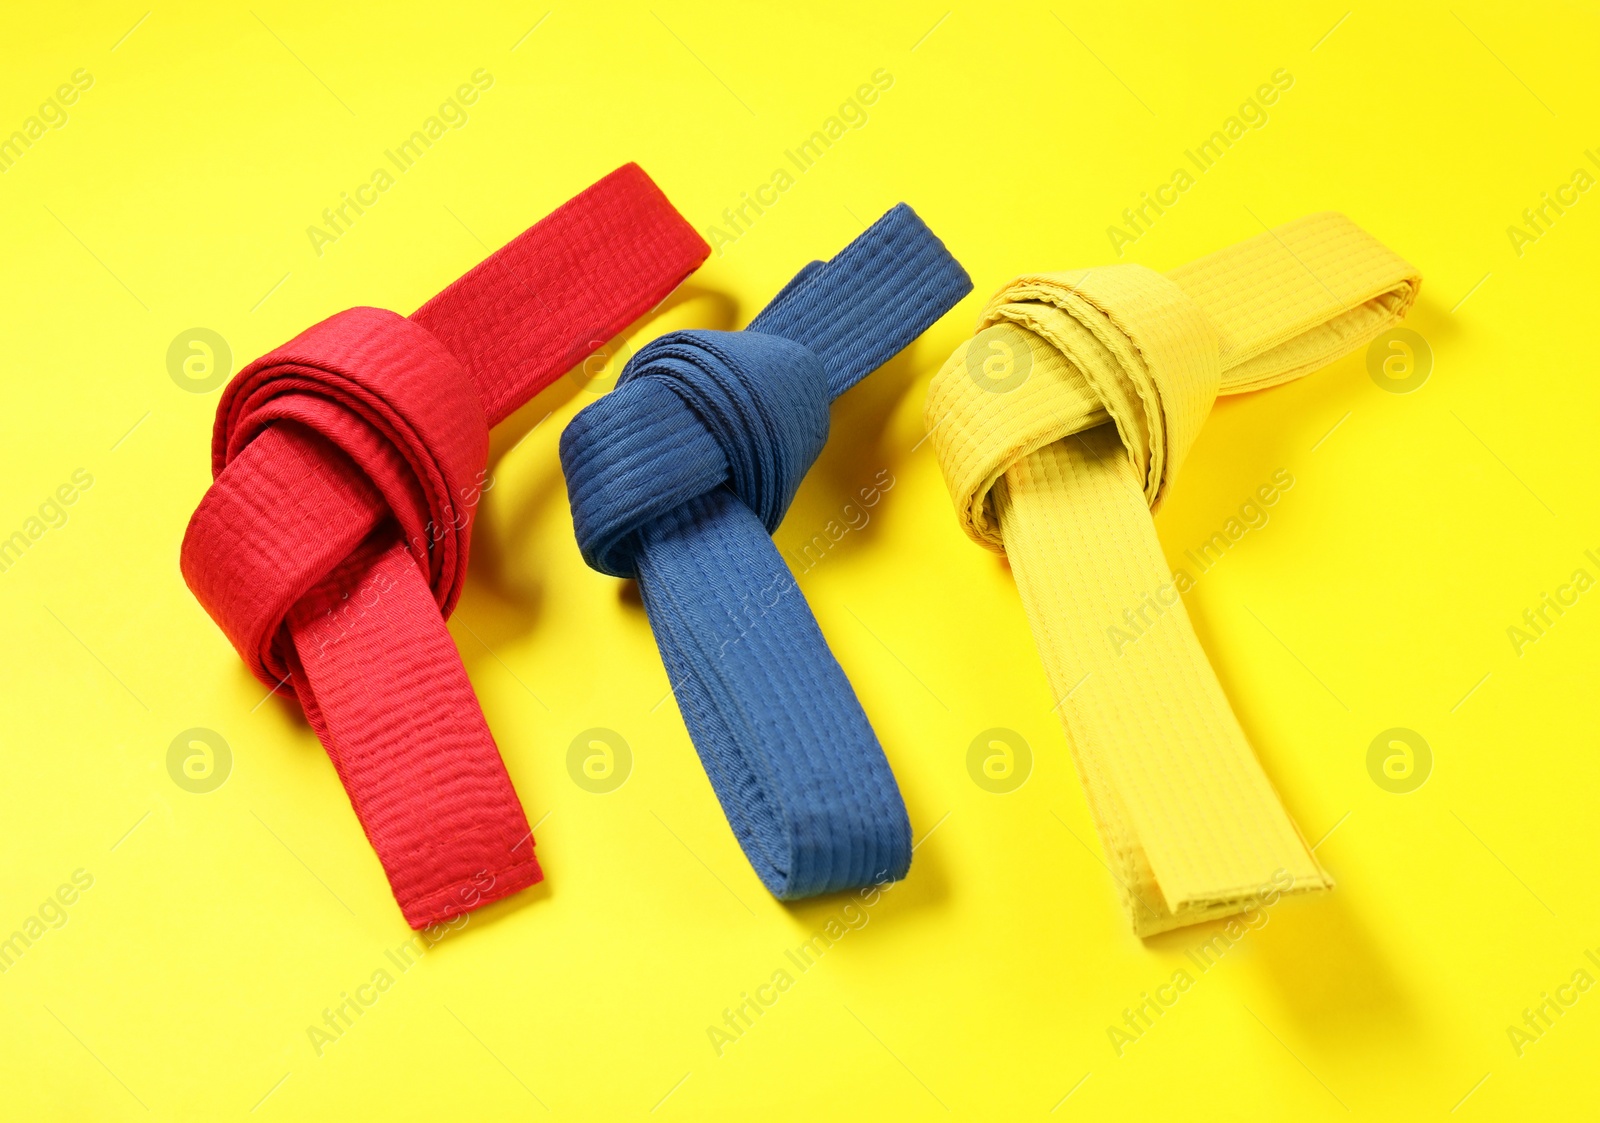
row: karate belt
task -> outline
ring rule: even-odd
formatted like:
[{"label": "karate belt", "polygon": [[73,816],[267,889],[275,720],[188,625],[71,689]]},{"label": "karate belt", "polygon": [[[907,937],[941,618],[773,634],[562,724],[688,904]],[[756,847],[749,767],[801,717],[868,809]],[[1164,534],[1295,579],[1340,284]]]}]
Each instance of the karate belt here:
[{"label": "karate belt", "polygon": [[[1016,278],[994,297],[980,317],[978,335],[954,354],[931,383],[926,414],[938,460],[966,534],[1009,558],[1106,854],[1137,933],[1142,936],[1248,909],[1264,896],[1332,887],[1258,763],[1177,598],[1151,518],[1217,397],[1275,386],[1313,371],[1372,340],[1406,314],[1421,282],[1415,269],[1340,214],[1320,214],[1298,220],[1164,275],[1134,264]],[[1150,625],[1131,643],[1110,643],[1108,628],[1126,628],[1125,608]]]},{"label": "karate belt", "polygon": [[830,261],[807,264],[743,332],[677,331],[655,340],[631,358],[612,392],[577,415],[562,435],[560,449],[580,549],[589,566],[616,577],[634,577],[686,725],[734,833],[764,884],[778,898],[798,898],[904,877],[912,857],[909,822],[893,774],[864,712],[771,537],[828,435],[830,402],[905,347],[972,288],[965,272],[910,208],[901,203]]},{"label": "karate belt", "polygon": [[193,592],[263,683],[290,686],[331,759],[408,923],[419,930],[508,895],[541,880],[530,829],[445,622],[463,589],[474,510],[486,480],[489,429],[666,296],[707,257],[709,249],[640,168],[630,163],[588,188],[454,282],[409,318],[374,308],[353,308],[326,319],[240,371],[220,399],[213,435],[213,482],[188,525],[181,568]]}]

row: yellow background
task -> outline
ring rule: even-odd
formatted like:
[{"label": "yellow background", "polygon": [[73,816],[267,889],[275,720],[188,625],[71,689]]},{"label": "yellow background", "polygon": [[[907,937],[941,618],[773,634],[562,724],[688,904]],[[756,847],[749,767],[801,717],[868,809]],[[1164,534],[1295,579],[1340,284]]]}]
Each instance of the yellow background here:
[{"label": "yellow background", "polygon": [[[1600,594],[1590,593],[1519,657],[1505,631],[1600,547],[1593,330],[1600,199],[1588,194],[1519,258],[1505,229],[1600,149],[1593,52],[1600,21],[1575,5],[1322,5],[1024,6],[840,5],[802,16],[786,6],[356,7],[266,0],[256,5],[12,7],[1,19],[0,134],[18,127],[79,66],[93,87],[0,180],[5,378],[0,389],[0,534],[15,530],[79,467],[96,482],[0,581],[5,780],[0,789],[0,939],[81,868],[95,882],[0,978],[0,1096],[13,1119],[630,1118],[1526,1118],[1591,1112],[1600,991],[1585,996],[1519,1057],[1506,1031],[1598,949],[1595,690]],[[179,577],[179,537],[206,484],[214,393],[180,389],[165,365],[173,337],[199,325],[222,334],[238,366],[343,306],[410,309],[574,192],[626,160],[638,160],[699,229],[761,182],[878,67],[895,81],[853,130],[631,341],[677,326],[738,327],[808,258],[830,255],[897,200],[910,201],[974,276],[975,294],[835,407],[833,439],[776,538],[793,550],[885,468],[895,487],[801,584],[890,755],[920,841],[911,875],[719,1057],[706,1032],[849,899],[779,905],[765,894],[730,834],[681,724],[636,596],[580,563],[556,459],[559,430],[592,394],[566,378],[501,429],[455,636],[537,834],[546,885],[474,914],[317,1057],[306,1030],[410,936],[322,751],[291,702],[268,700]],[[1410,325],[1432,344],[1432,376],[1410,395],[1381,390],[1358,353],[1296,384],[1219,405],[1157,522],[1175,565],[1280,468],[1298,482],[1185,600],[1267,772],[1340,887],[1321,898],[1287,901],[1207,973],[1186,956],[1217,924],[1138,942],[1116,902],[1010,574],[960,536],[921,421],[924,387],[990,292],[1014,274],[1111,261],[1107,228],[1282,66],[1295,85],[1125,256],[1164,269],[1312,210],[1341,209],[1418,266],[1426,280]],[[316,256],[304,231],[480,66],[495,85],[348,234]],[[982,791],[967,770],[968,743],[993,726],[1018,731],[1033,750],[1032,776],[1008,796]],[[593,726],[619,731],[635,756],[631,777],[609,795],[583,791],[567,772],[568,743]],[[1368,776],[1368,743],[1392,726],[1419,731],[1435,755],[1426,785],[1396,796]],[[168,776],[168,743],[192,726],[219,731],[235,756],[223,787],[193,795]],[[1185,966],[1196,985],[1118,1057],[1106,1027]]]}]

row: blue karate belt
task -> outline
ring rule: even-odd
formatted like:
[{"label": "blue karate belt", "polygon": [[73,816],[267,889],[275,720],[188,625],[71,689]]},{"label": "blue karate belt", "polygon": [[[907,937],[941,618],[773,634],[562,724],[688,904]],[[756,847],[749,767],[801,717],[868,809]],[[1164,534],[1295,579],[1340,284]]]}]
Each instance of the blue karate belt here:
[{"label": "blue karate belt", "polygon": [[560,453],[581,554],[592,568],[617,577],[634,577],[687,728],[735,835],[764,884],[779,899],[800,898],[902,878],[911,860],[910,824],[893,773],[862,707],[771,537],[828,436],[830,402],[899,352],[972,289],[969,276],[909,206],[900,203],[830,261],[807,264],[743,332],[681,331],[661,336],[633,356],[610,394],[579,412],[561,436]]}]

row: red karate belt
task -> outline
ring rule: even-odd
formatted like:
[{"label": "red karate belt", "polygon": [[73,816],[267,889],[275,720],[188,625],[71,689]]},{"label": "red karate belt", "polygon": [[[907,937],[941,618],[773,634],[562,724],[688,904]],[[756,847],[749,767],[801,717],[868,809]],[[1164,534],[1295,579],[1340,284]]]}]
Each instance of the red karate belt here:
[{"label": "red karate belt", "polygon": [[181,553],[181,568],[192,591],[263,684],[291,687],[332,761],[409,925],[420,930],[509,895],[542,879],[528,822],[445,623],[463,589],[474,510],[486,478],[489,429],[671,293],[708,256],[709,248],[638,165],[628,164],[582,192],[449,286],[409,318],[376,308],[354,308],[329,317],[237,373],[219,400],[212,446],[214,480],[189,523]]}]

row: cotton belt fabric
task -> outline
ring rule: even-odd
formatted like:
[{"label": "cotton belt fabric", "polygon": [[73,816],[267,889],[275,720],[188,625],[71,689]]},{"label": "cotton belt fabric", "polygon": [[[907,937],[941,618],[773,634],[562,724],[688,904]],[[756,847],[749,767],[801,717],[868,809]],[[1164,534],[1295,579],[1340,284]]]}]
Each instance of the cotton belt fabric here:
[{"label": "cotton belt fabric", "polygon": [[910,824],[892,772],[865,714],[771,537],[828,435],[830,402],[909,344],[972,288],[966,273],[911,209],[901,203],[830,261],[808,264],[743,332],[679,331],[660,337],[635,354],[609,395],[579,413],[563,434],[560,447],[580,550],[589,566],[616,577],[635,577],[681,713],[734,833],[766,887],[778,898],[799,898],[904,877],[911,858]]},{"label": "cotton belt fabric", "polygon": [[1106,854],[1136,932],[1142,936],[1244,910],[1268,893],[1317,891],[1332,886],[1259,765],[1176,596],[1134,643],[1112,645],[1106,631],[1173,584],[1149,512],[1163,498],[1217,396],[1270,388],[1309,373],[1376,338],[1407,313],[1421,280],[1416,270],[1341,214],[1318,214],[1295,221],[1163,275],[1134,264],[1016,278],[996,294],[980,316],[978,335],[954,354],[932,382],[926,412],[934,448],[965,533],[1009,558]]},{"label": "cotton belt fabric", "polygon": [[187,527],[180,564],[190,588],[263,684],[292,690],[333,762],[408,924],[422,929],[523,889],[542,878],[528,824],[445,622],[463,589],[474,510],[486,482],[489,429],[667,295],[704,260],[710,250],[643,171],[630,163],[591,186],[457,280],[409,318],[375,308],[352,308],[323,321],[240,371],[221,395],[214,428],[211,485]]}]

